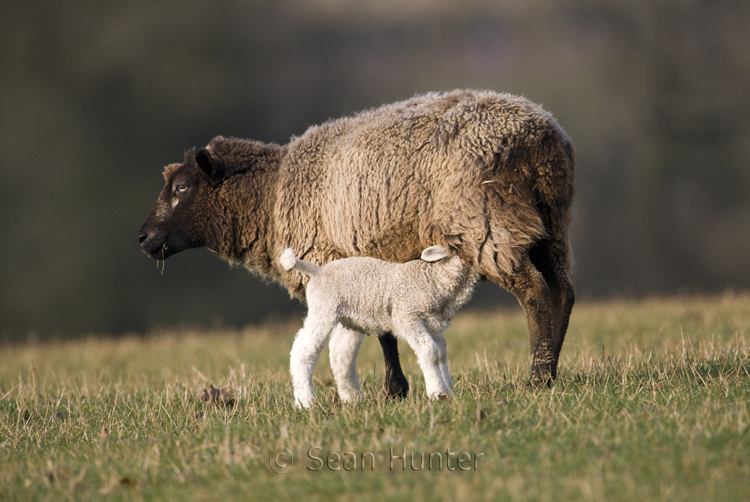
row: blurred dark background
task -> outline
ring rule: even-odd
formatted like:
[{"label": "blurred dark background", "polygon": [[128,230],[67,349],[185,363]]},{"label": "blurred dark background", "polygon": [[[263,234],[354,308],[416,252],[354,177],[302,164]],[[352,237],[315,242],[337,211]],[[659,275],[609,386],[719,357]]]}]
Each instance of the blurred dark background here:
[{"label": "blurred dark background", "polygon": [[[580,298],[709,292],[750,288],[750,1],[511,0],[387,0],[376,2],[333,0],[257,1],[133,1],[119,2],[11,0],[0,4],[0,215],[0,337],[6,341],[148,330],[159,325],[235,326],[303,313],[279,286],[266,284],[243,269],[233,269],[204,249],[187,251],[167,260],[163,272],[138,249],[137,234],[162,186],[161,168],[180,159],[185,148],[204,145],[217,134],[284,143],[313,124],[427,91],[484,88],[524,95],[552,112],[577,146],[578,168],[572,239],[577,261],[575,277]],[[488,308],[513,301],[494,287],[482,287],[470,306]]]}]

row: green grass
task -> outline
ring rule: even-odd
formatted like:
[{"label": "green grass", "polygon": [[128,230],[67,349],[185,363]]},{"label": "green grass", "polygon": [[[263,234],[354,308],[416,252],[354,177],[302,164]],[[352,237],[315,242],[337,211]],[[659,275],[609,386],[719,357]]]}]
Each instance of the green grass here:
[{"label": "green grass", "polygon": [[[293,409],[287,364],[293,336],[301,321],[235,331],[169,331],[120,339],[92,339],[0,348],[0,500],[31,499],[50,500],[81,499],[170,500],[399,500],[742,500],[750,499],[750,295],[730,294],[719,297],[579,304],[574,311],[555,388],[530,391],[525,384],[530,368],[525,320],[519,309],[491,314],[460,313],[448,331],[449,355],[458,397],[448,402],[430,402],[424,398],[423,380],[410,349],[401,343],[404,367],[414,392],[402,403],[382,399],[382,358],[377,341],[365,339],[358,365],[366,399],[355,405],[337,404],[326,353],[316,369],[320,407],[308,412]],[[208,386],[230,387],[235,406],[205,405],[200,397]],[[268,461],[277,447],[289,448],[295,463],[282,475],[272,471]],[[425,453],[425,471],[412,471],[412,452],[416,468]],[[103,425],[109,429],[109,439],[98,437]],[[391,451],[407,460],[390,461]],[[444,460],[438,470],[438,452]]]}]

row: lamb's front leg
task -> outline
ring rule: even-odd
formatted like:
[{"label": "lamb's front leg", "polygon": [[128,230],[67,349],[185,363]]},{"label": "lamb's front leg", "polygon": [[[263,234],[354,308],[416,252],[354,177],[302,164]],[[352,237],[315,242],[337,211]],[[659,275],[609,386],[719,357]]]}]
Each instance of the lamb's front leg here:
[{"label": "lamb's front leg", "polygon": [[329,345],[330,362],[339,395],[344,402],[352,402],[361,398],[361,389],[356,370],[356,360],[364,335],[348,328],[339,323],[334,328],[331,334]]},{"label": "lamb's front leg", "polygon": [[454,388],[448,365],[447,354],[447,342],[444,335],[444,330],[439,332],[433,337],[439,349],[439,367],[444,381],[450,389],[452,395],[454,391]]},{"label": "lamb's front leg", "polygon": [[322,319],[309,315],[304,324],[302,329],[297,333],[290,356],[290,371],[294,388],[295,406],[309,408],[315,400],[315,395],[313,385],[313,374],[315,365],[323,348],[327,341],[336,321],[332,319]]},{"label": "lamb's front leg", "polygon": [[415,352],[419,364],[424,376],[427,395],[431,398],[438,398],[442,395],[447,396],[453,395],[452,387],[447,384],[444,379],[440,367],[440,349],[433,337],[425,328],[419,320],[412,322],[401,322],[396,331],[398,335],[405,339],[410,346]]}]

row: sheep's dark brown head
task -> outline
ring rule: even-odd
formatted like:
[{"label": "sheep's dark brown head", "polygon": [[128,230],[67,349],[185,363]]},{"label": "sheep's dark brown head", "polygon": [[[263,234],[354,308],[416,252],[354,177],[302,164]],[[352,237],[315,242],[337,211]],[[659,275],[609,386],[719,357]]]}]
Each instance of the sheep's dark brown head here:
[{"label": "sheep's dark brown head", "polygon": [[154,259],[161,260],[186,249],[207,246],[206,238],[207,218],[206,203],[213,186],[221,180],[224,174],[223,165],[212,157],[208,150],[202,149],[195,152],[188,152],[183,164],[173,164],[166,167],[164,172],[165,184],[147,220],[140,229],[139,240],[142,251]]}]

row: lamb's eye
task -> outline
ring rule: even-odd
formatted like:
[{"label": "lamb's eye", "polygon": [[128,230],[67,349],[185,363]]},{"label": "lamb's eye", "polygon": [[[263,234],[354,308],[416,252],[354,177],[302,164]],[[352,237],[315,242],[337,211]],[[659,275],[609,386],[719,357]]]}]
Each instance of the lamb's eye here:
[{"label": "lamb's eye", "polygon": [[175,193],[184,193],[189,189],[188,185],[177,185],[175,188]]}]

